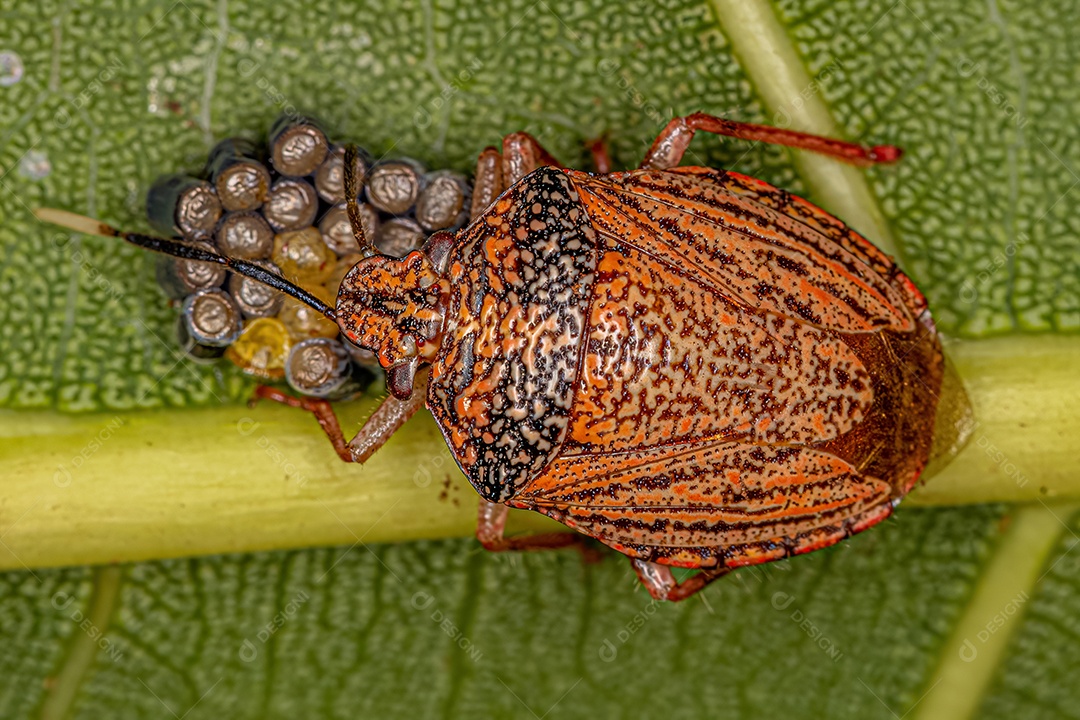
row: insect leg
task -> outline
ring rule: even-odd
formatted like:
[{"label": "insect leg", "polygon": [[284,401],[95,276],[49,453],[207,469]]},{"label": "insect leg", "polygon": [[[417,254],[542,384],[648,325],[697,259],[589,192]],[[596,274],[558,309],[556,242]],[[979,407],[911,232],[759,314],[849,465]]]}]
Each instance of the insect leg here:
[{"label": "insect leg", "polygon": [[665,169],[675,167],[679,165],[696,131],[702,131],[735,138],[777,144],[788,147],[813,151],[859,166],[896,162],[900,157],[903,150],[891,145],[867,146],[800,132],[763,125],[737,122],[701,113],[673,119],[657,137],[640,165],[641,169]]},{"label": "insect leg", "polygon": [[523,132],[517,132],[504,137],[502,144],[502,172],[504,183],[504,189],[512,185],[538,167],[543,166],[564,167],[530,134]]},{"label": "insect leg", "polygon": [[330,440],[340,458],[346,462],[354,462],[353,457],[349,450],[339,423],[331,405],[327,400],[307,397],[295,397],[275,388],[261,385],[255,389],[255,399],[267,399],[314,413],[319,424]]},{"label": "insect leg", "polygon": [[400,399],[391,395],[384,399],[349,443],[348,447],[353,462],[363,463],[389,440],[391,436],[424,406],[428,387],[429,373],[426,368],[416,373],[412,392],[407,399]]},{"label": "insect leg", "polygon": [[424,371],[417,374],[412,393],[408,399],[401,400],[392,396],[387,397],[372,414],[350,442],[346,442],[339,422],[330,402],[323,399],[304,397],[295,397],[272,387],[260,386],[256,389],[255,398],[270,400],[314,413],[319,424],[330,440],[340,458],[346,462],[362,463],[383,446],[390,436],[417,412],[424,405],[429,374]]},{"label": "insect leg", "polygon": [[532,136],[524,131],[505,136],[502,143],[502,155],[496,147],[488,146],[479,155],[475,172],[470,211],[470,221],[481,215],[504,190],[541,165],[564,167]]},{"label": "insect leg", "polygon": [[482,214],[501,193],[504,188],[502,173],[502,162],[499,152],[496,148],[489,146],[482,151],[478,157],[474,180],[470,213],[470,222]]},{"label": "insect leg", "polygon": [[510,538],[504,537],[505,526],[509,510],[508,506],[498,503],[492,503],[480,498],[479,503],[476,536],[486,550],[494,552],[554,549],[577,546],[584,550],[584,538],[576,533],[570,532],[547,533]]},{"label": "insect leg", "polygon": [[608,174],[612,172],[612,162],[609,153],[606,134],[586,143],[593,160],[597,174]]},{"label": "insect leg", "polygon": [[697,593],[714,580],[729,573],[731,569],[725,568],[710,570],[702,570],[695,575],[680,583],[676,582],[670,567],[639,559],[631,558],[631,563],[640,580],[652,597],[659,600],[678,601],[683,600]]}]

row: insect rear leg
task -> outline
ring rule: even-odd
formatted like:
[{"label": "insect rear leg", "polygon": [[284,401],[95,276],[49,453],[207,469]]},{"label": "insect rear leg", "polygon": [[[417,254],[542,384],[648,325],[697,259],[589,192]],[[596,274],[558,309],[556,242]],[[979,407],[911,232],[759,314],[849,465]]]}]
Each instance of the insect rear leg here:
[{"label": "insect rear leg", "polygon": [[346,443],[340,424],[330,402],[322,399],[303,397],[297,398],[272,387],[260,386],[256,389],[256,399],[268,399],[314,413],[319,424],[330,440],[339,457],[346,462],[363,463],[389,440],[393,433],[406,423],[425,403],[429,375],[426,370],[417,374],[410,397],[404,401],[388,395],[351,440]]},{"label": "insect rear leg", "polygon": [[729,137],[782,145],[788,147],[813,151],[859,166],[894,162],[900,158],[902,151],[893,145],[883,145],[868,147],[858,144],[770,126],[738,122],[702,113],[697,113],[673,119],[657,137],[640,165],[640,169],[668,169],[679,165],[696,131],[702,131]]},{"label": "insect rear leg", "polygon": [[585,538],[577,533],[569,532],[548,533],[509,538],[504,536],[509,507],[499,503],[493,503],[481,498],[479,502],[476,536],[485,549],[493,552],[543,550],[576,547],[581,550],[587,560],[596,560],[599,556],[585,544]]},{"label": "insect rear leg", "polygon": [[653,562],[631,558],[631,563],[640,580],[653,598],[675,602],[686,599],[697,593],[713,581],[729,573],[730,568],[724,568],[713,570],[702,570],[695,575],[680,583],[676,581],[670,568]]}]

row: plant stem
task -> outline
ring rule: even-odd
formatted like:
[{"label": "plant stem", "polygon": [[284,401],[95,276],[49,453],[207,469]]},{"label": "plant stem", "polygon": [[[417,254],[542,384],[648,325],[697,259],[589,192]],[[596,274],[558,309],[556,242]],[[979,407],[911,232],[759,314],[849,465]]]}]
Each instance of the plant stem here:
[{"label": "plant stem", "polygon": [[[309,414],[264,402],[258,406],[74,416],[55,413],[0,412],[0,464],[5,470],[0,493],[0,568],[98,564],[206,554],[342,544],[389,542],[470,535],[474,530],[476,495],[455,465],[437,427],[427,413],[408,424],[363,467],[341,463]],[[953,344],[948,351],[966,385],[979,423],[971,440],[951,465],[910,496],[904,505],[954,504],[1080,497],[1074,439],[1080,435],[1080,337],[1017,336]],[[562,527],[534,513],[513,513],[512,530]],[[343,427],[356,427],[376,401],[369,399],[342,407]]]}]

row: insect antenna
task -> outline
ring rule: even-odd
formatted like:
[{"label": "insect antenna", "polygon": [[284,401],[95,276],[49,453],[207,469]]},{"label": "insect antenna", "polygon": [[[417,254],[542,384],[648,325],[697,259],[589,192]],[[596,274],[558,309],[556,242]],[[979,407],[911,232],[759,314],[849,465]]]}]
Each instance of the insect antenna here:
[{"label": "insect antenna", "polygon": [[357,198],[359,193],[356,165],[358,156],[358,147],[351,143],[344,146],[344,191],[346,199],[346,209],[352,230],[361,255],[367,257],[379,254],[372,241],[365,236]]},{"label": "insect antenna", "polygon": [[182,242],[140,234],[124,232],[92,218],[53,208],[38,208],[33,211],[39,220],[86,234],[107,237],[118,237],[136,246],[179,258],[219,264],[225,266],[234,273],[248,277],[279,291],[304,303],[322,314],[332,321],[336,322],[335,310],[321,300],[302,288],[275,274],[251,262],[225,256]]}]

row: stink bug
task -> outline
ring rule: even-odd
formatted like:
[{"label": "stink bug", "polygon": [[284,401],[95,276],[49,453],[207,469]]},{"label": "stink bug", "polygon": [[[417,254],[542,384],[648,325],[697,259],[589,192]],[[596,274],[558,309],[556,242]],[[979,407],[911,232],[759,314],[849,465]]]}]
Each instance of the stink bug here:
[{"label": "stink bug", "polygon": [[[342,281],[335,308],[256,265],[176,242],[126,233],[57,211],[40,211],[40,217],[85,231],[115,236],[159,252],[222,264],[289,294],[335,320],[347,339],[378,354],[391,395],[348,443],[328,402],[260,388],[259,395],[313,411],[342,460],[361,463],[426,403],[459,465],[481,497],[477,535],[492,550],[564,546],[576,541],[568,533],[507,539],[502,534],[509,506],[541,512],[625,554],[653,596],[678,601],[732,569],[823,548],[882,521],[915,483],[929,456],[944,360],[925,299],[893,261],[843,223],[810,203],[750,176],[700,167],[677,167],[696,130],[810,150],[861,165],[897,160],[901,151],[891,146],[870,147],[697,114],[669,122],[636,171],[613,173],[602,145],[593,146],[599,174],[564,169],[527,133],[506,136],[501,153],[489,146],[478,159],[470,223],[460,231],[435,233],[422,248],[399,260],[378,254],[364,234],[356,198],[355,147],[345,150],[345,188],[352,229],[363,256]],[[701,573],[676,584],[670,566],[701,569]]]}]

